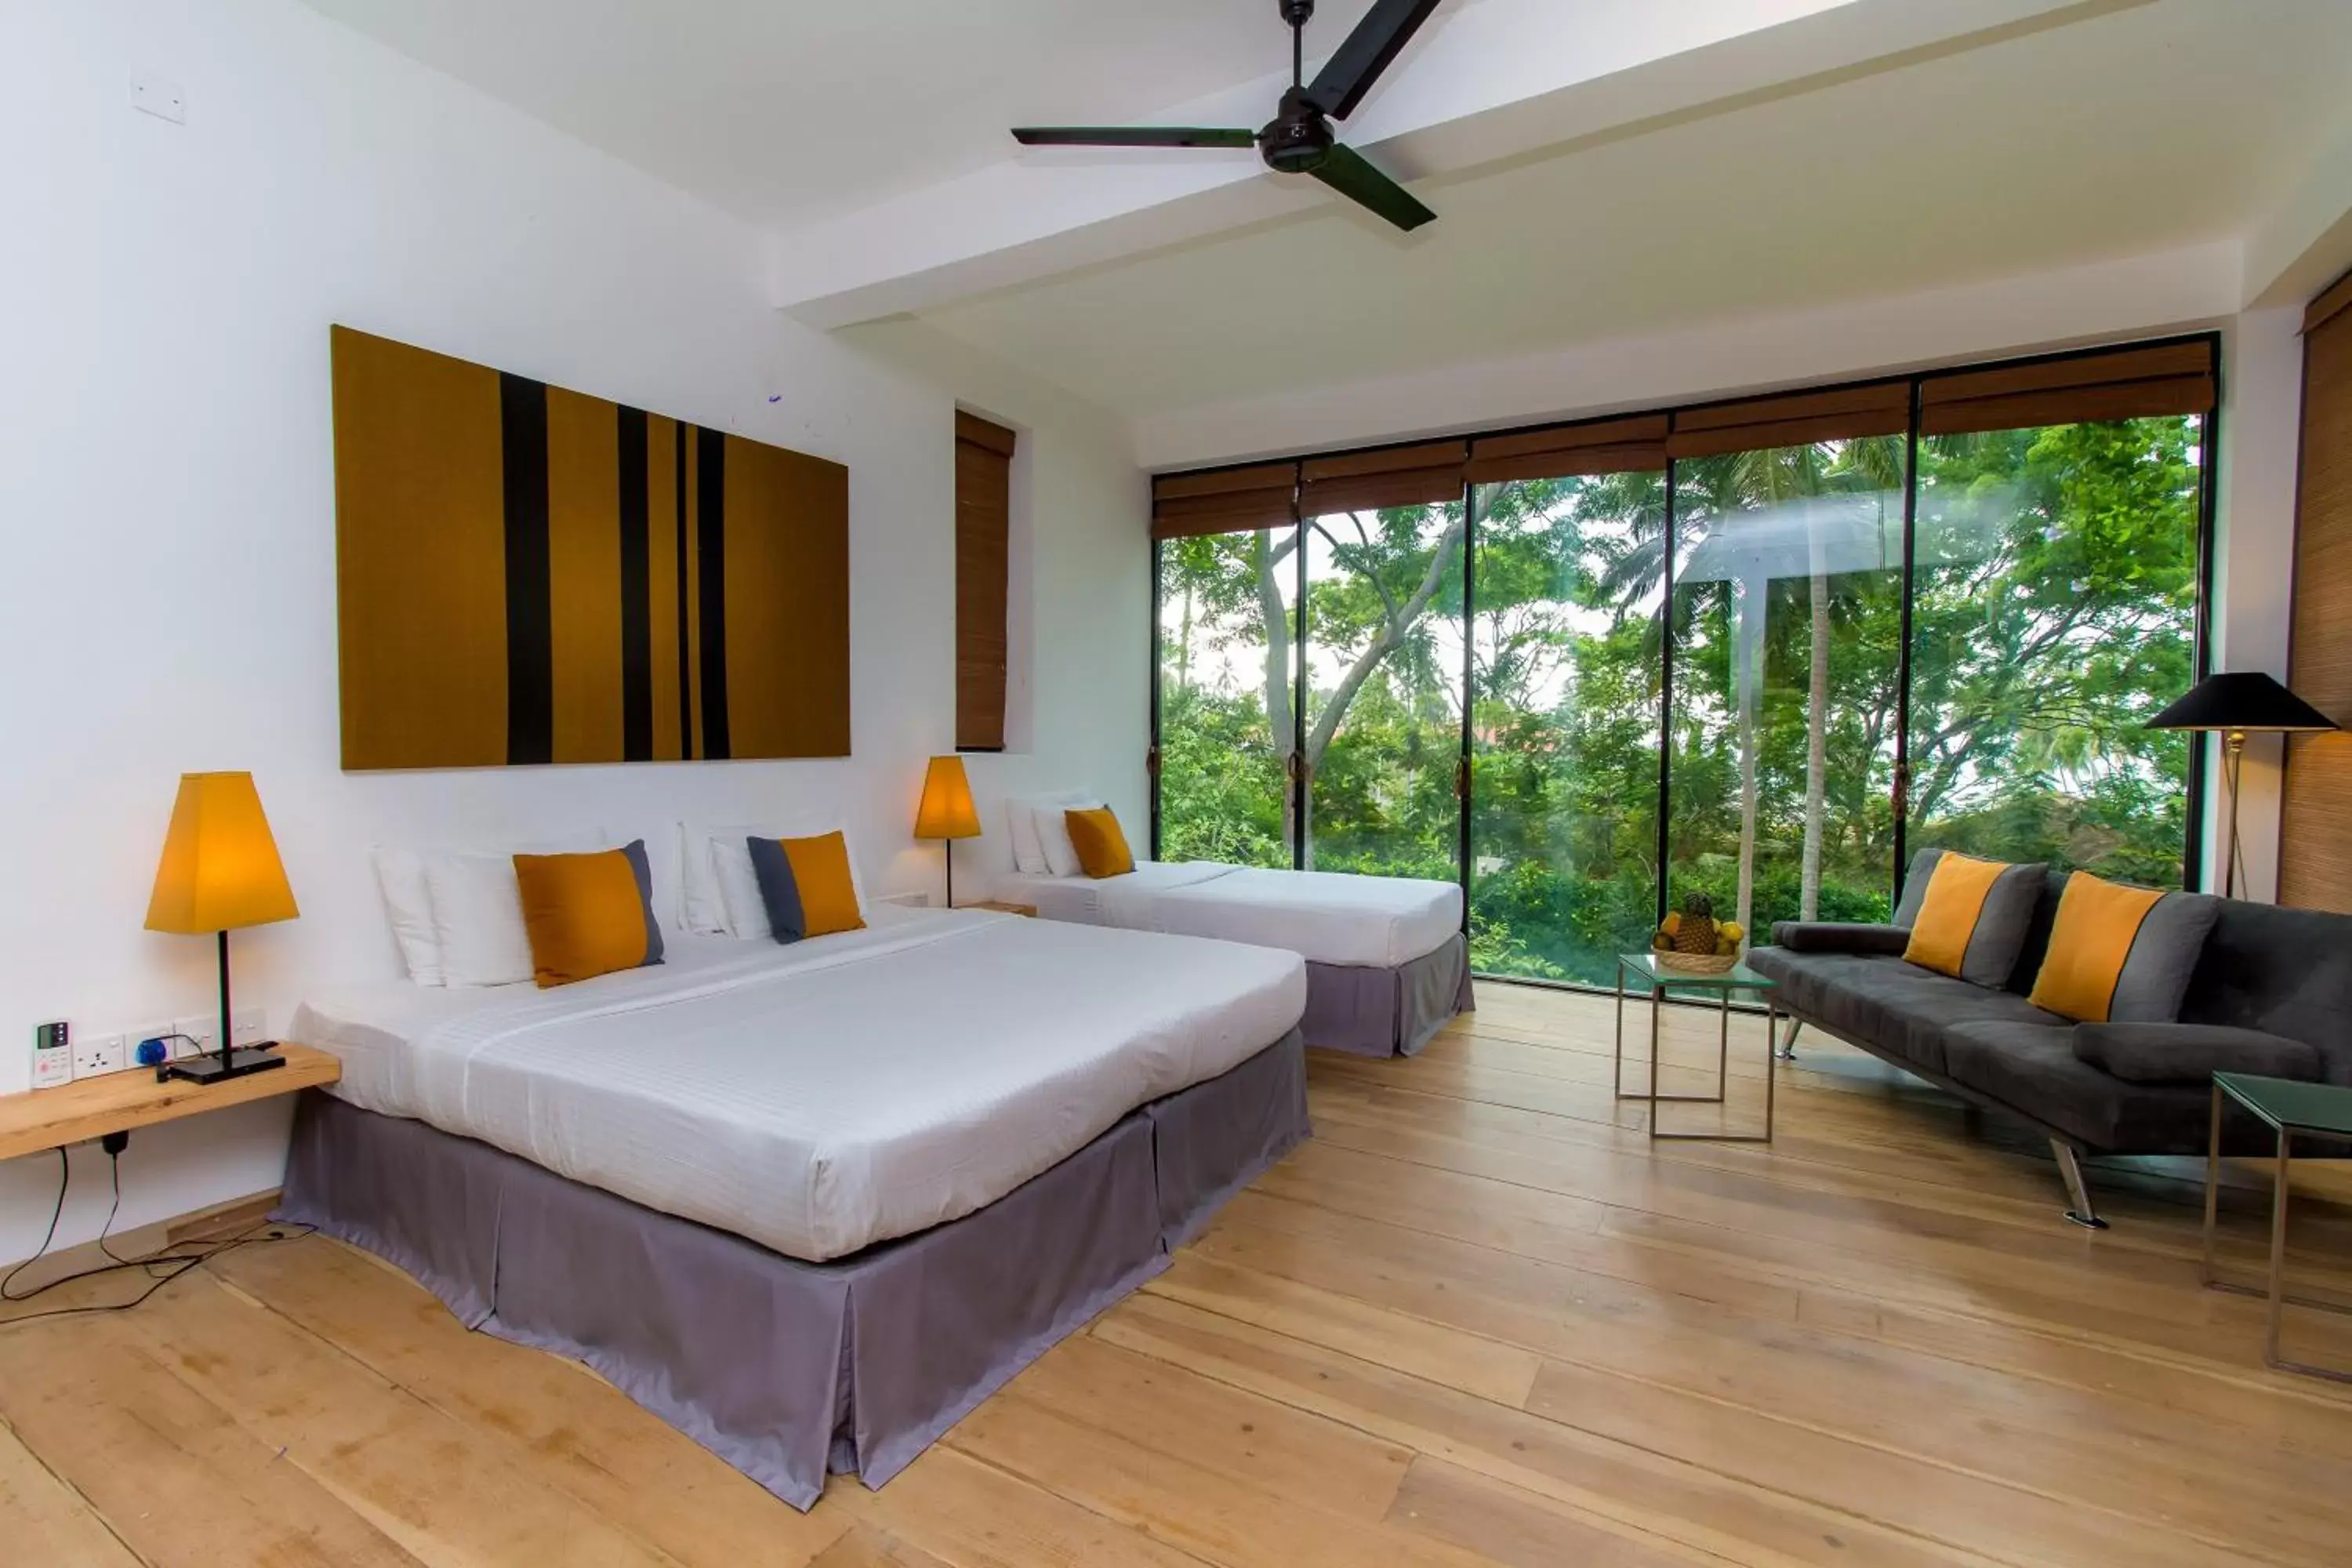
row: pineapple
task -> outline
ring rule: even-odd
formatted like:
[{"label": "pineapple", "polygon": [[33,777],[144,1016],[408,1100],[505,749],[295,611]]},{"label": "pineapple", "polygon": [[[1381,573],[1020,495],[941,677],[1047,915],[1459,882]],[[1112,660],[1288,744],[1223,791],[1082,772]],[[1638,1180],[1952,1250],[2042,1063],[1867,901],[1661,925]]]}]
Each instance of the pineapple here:
[{"label": "pineapple", "polygon": [[1674,950],[1683,954],[1713,955],[1717,952],[1717,926],[1714,919],[1712,900],[1705,894],[1696,892],[1685,896],[1673,933]]}]

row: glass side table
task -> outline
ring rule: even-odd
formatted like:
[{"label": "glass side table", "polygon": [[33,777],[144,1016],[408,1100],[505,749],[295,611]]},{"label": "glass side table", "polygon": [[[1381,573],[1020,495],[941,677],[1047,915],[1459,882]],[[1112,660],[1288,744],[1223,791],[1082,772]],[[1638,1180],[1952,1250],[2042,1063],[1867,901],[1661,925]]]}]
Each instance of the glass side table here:
[{"label": "glass side table", "polygon": [[[1776,1076],[1772,1047],[1777,1036],[1776,982],[1748,968],[1744,960],[1723,974],[1689,973],[1658,963],[1653,952],[1619,954],[1616,973],[1616,1034],[1612,1087],[1618,1100],[1644,1100],[1648,1105],[1650,1139],[1769,1143],[1772,1139]],[[1759,1134],[1660,1131],[1657,1106],[1671,1102],[1725,1104],[1727,1084],[1729,1004],[1734,994],[1744,991],[1760,994],[1764,1000],[1767,1089],[1763,1131]],[[1669,991],[1716,998],[1719,1013],[1718,1058],[1713,1094],[1670,1094],[1661,1092],[1660,1022],[1663,1001]],[[1648,1091],[1630,1094],[1622,1089],[1624,1051],[1624,1011],[1629,978],[1646,984],[1650,999]]]},{"label": "glass side table", "polygon": [[[2202,1281],[2211,1288],[2268,1300],[2264,1357],[2268,1366],[2352,1384],[2352,1368],[2332,1368],[2285,1359],[2280,1353],[2281,1313],[2287,1303],[2352,1314],[2352,1303],[2287,1293],[2284,1282],[2284,1256],[2293,1143],[2297,1135],[2352,1142],[2352,1088],[2231,1073],[2213,1074],[2203,1226]],[[2225,1098],[2248,1110],[2273,1131],[2276,1140],[2272,1225],[2266,1284],[2262,1288],[2221,1279],[2215,1266],[2221,1140]]]}]

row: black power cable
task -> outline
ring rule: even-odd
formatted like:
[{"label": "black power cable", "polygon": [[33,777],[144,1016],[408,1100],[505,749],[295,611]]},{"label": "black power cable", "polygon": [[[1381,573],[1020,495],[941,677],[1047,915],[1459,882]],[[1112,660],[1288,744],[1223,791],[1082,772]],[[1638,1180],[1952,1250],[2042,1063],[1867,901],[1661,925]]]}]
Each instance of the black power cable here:
[{"label": "black power cable", "polygon": [[0,1303],[29,1301],[67,1284],[132,1269],[144,1269],[152,1282],[136,1297],[123,1302],[57,1309],[0,1320],[0,1331],[26,1322],[62,1317],[124,1311],[142,1304],[164,1286],[226,1253],[248,1245],[299,1238],[314,1233],[315,1227],[264,1221],[233,1236],[205,1243],[186,1244],[195,1250],[181,1250],[182,1244],[172,1244],[145,1257],[124,1258],[107,1246],[107,1236],[119,1211],[121,1195],[119,1159],[128,1142],[128,1132],[108,1134],[100,1142],[110,1156],[114,1200],[97,1243],[110,1263],[68,1274],[18,1294],[10,1289],[19,1274],[49,1252],[71,1182],[67,1150],[58,1148],[60,1175],[58,1194],[40,1249],[0,1277]]}]

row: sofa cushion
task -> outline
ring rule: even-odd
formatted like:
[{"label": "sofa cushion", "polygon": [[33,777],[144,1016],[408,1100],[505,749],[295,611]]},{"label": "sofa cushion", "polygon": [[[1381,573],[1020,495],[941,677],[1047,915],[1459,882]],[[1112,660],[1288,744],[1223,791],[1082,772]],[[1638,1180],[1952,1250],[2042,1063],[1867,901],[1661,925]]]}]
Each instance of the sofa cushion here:
[{"label": "sofa cushion", "polygon": [[2225,899],[2181,1005],[2179,1022],[2251,1028],[2303,1040],[2320,1053],[2325,1081],[2352,1087],[2352,916]]},{"label": "sofa cushion", "polygon": [[2323,1067],[2318,1051],[2306,1043],[2262,1031],[2215,1026],[2135,1023],[2077,1025],[2072,1047],[2080,1060],[2132,1082],[2208,1084],[2214,1072],[2231,1072],[2304,1080],[2319,1079]]},{"label": "sofa cushion", "polygon": [[2145,1153],[2196,1153],[2207,1148],[2210,1093],[2200,1085],[2133,1083],[2084,1062],[2074,1052],[2074,1028],[2044,1014],[2050,1022],[2039,1025],[1982,1020],[1958,1023],[1944,1033],[1948,1078],[2095,1150]]},{"label": "sofa cushion", "polygon": [[2159,891],[2108,881],[2077,870],[2068,878],[2031,998],[2037,1005],[2083,1022],[2169,1023],[2175,1021],[2199,956],[2219,914],[2221,900],[2210,895]]},{"label": "sofa cushion", "polygon": [[2063,1028],[2063,1021],[2033,1006],[2012,993],[1977,986],[1919,968],[1893,956],[1844,953],[1802,953],[1778,947],[1757,950],[1749,957],[1750,966],[1779,983],[1783,1007],[1839,1037],[1937,1075],[1946,1072],[1944,1035],[1950,1024],[1969,1020]]},{"label": "sofa cushion", "polygon": [[2042,863],[2016,865],[1948,852],[1936,860],[1903,957],[1912,963],[1981,986],[2004,986],[2015,968],[2033,920],[2047,875]]},{"label": "sofa cushion", "polygon": [[1908,942],[1909,933],[1900,926],[1839,922],[1790,921],[1776,922],[1772,929],[1774,944],[1799,952],[1901,955]]}]

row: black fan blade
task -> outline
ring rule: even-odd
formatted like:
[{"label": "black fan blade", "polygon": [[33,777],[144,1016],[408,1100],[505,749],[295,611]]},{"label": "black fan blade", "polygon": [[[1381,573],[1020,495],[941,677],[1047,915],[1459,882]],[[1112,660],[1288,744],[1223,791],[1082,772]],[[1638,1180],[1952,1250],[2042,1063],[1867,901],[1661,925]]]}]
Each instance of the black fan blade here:
[{"label": "black fan blade", "polygon": [[1439,0],[1375,0],[1375,4],[1307,88],[1306,98],[1332,118],[1346,119],[1439,4]]},{"label": "black fan blade", "polygon": [[1346,145],[1335,145],[1325,162],[1311,172],[1318,180],[1407,232],[1434,219],[1436,215],[1365,159]]},{"label": "black fan blade", "polygon": [[1019,143],[1031,146],[1080,145],[1092,146],[1246,148],[1255,146],[1255,132],[1237,130],[1144,126],[1123,128],[1016,128],[1011,133]]}]

